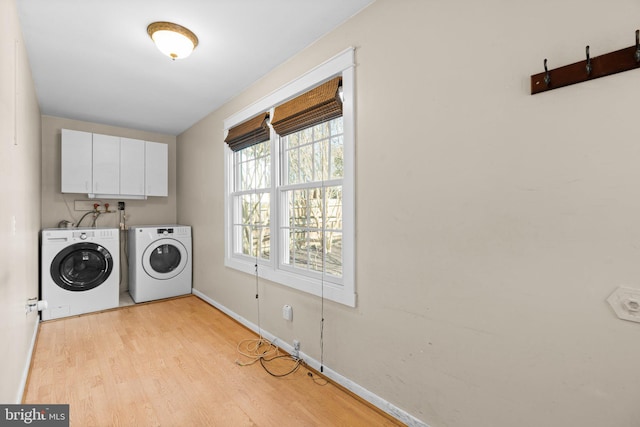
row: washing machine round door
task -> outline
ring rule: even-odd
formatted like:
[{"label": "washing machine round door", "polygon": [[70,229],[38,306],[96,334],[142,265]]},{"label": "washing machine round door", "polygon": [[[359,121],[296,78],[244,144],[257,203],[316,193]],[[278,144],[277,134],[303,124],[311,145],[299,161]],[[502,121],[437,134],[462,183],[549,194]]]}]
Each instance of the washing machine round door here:
[{"label": "washing machine round door", "polygon": [[149,276],[155,279],[162,280],[170,279],[175,277],[183,271],[187,264],[188,258],[188,252],[184,245],[180,242],[173,239],[166,238],[155,241],[145,249],[142,259],[142,264],[145,271]]},{"label": "washing machine round door", "polygon": [[113,258],[109,251],[101,245],[90,242],[83,242],[74,244],[63,249],[53,259],[50,269],[51,277],[58,286],[69,291],[86,291],[97,287],[103,283],[111,274],[113,267]]}]

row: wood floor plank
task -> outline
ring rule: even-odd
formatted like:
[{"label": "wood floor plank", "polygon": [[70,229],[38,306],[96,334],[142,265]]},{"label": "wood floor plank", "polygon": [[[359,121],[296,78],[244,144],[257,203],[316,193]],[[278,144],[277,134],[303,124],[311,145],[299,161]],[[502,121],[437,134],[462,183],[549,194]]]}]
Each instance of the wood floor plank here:
[{"label": "wood floor plank", "polygon": [[[277,378],[270,375],[257,363],[247,366],[238,365],[237,343],[256,336],[219,311],[195,296],[189,296],[41,323],[23,403],[40,404],[69,403],[71,427],[142,426],[391,426],[402,425],[330,383],[322,386],[314,382],[303,366],[289,376]],[[293,366],[294,361],[279,359],[269,367],[284,373]]]}]

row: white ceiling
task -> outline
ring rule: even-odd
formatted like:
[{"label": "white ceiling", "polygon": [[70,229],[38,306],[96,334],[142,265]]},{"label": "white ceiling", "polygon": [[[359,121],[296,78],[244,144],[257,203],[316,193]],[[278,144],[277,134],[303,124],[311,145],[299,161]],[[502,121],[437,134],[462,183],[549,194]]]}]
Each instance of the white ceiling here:
[{"label": "white ceiling", "polygon": [[[18,0],[17,4],[24,38],[42,114],[176,135],[182,132],[232,98],[268,72],[364,8],[375,0],[65,0]],[[155,21],[171,21],[191,29],[199,37],[199,45],[189,58],[173,61],[159,52],[146,32],[147,25]]]}]

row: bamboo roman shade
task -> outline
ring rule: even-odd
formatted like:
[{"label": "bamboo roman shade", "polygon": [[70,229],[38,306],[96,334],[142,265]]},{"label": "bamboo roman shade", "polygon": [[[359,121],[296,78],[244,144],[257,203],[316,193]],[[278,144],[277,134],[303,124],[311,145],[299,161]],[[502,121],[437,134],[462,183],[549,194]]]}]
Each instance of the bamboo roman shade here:
[{"label": "bamboo roman shade", "polygon": [[284,136],[325,121],[342,116],[342,102],[339,95],[339,90],[341,83],[341,77],[337,77],[275,108],[272,121],[271,123],[274,129],[279,135]]},{"label": "bamboo roman shade", "polygon": [[269,113],[265,112],[233,127],[229,129],[227,136],[225,140],[231,150],[237,151],[268,140],[270,139],[270,129],[267,123],[267,119],[269,118]]}]

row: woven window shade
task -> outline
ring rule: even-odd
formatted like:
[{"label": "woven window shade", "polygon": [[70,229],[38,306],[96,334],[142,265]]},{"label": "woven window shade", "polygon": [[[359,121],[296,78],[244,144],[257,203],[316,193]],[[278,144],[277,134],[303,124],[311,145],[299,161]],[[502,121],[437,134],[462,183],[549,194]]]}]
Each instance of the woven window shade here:
[{"label": "woven window shade", "polygon": [[225,140],[231,150],[237,151],[268,140],[270,139],[270,130],[267,121],[269,114],[265,112],[229,129],[227,136]]},{"label": "woven window shade", "polygon": [[279,135],[284,136],[325,121],[342,116],[342,102],[339,95],[339,88],[341,84],[341,77],[337,77],[275,108],[272,122],[272,126]]}]

